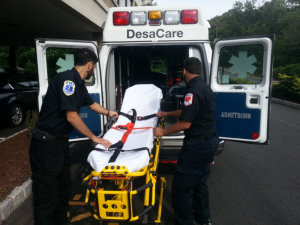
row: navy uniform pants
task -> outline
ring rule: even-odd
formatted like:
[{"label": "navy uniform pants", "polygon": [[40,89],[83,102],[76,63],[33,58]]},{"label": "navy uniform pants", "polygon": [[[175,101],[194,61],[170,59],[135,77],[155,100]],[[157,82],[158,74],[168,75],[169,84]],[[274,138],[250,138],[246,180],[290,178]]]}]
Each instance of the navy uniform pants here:
[{"label": "navy uniform pants", "polygon": [[209,222],[211,218],[209,202],[209,192],[207,184],[207,179],[210,172],[210,164],[213,160],[214,156],[219,144],[219,140],[218,137],[213,137],[209,138],[186,138],[179,156],[173,183],[172,197],[173,201],[172,203],[178,225],[194,225],[195,221],[200,224]]},{"label": "navy uniform pants", "polygon": [[30,159],[32,174],[32,183],[34,210],[34,225],[58,225],[65,224],[67,220],[68,202],[70,194],[70,153],[68,145],[68,138],[61,138],[47,141],[46,143],[32,138],[30,149]]}]

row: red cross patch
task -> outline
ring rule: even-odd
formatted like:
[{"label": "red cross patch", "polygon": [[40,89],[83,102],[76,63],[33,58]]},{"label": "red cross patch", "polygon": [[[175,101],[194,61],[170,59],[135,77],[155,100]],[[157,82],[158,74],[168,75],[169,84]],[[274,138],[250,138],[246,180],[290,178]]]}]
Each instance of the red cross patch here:
[{"label": "red cross patch", "polygon": [[187,106],[192,105],[193,101],[193,93],[189,93],[185,95],[184,102],[184,106]]}]

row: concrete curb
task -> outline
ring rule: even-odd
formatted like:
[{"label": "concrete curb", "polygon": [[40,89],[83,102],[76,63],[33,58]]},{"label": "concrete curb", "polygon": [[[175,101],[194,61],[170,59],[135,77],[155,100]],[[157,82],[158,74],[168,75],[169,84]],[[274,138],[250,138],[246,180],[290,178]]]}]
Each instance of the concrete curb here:
[{"label": "concrete curb", "polygon": [[24,129],[8,137],[4,138],[0,138],[0,143],[5,141],[6,140],[15,136],[23,132],[27,131],[27,128]]},{"label": "concrete curb", "polygon": [[[31,179],[29,179],[20,186],[15,187],[9,195],[1,202],[0,203],[0,225],[4,222],[3,221],[7,219],[11,213],[23,203],[32,193],[32,183]],[[28,129],[24,129],[6,138],[0,140],[0,143],[21,133],[26,131]]]},{"label": "concrete curb", "polygon": [[275,103],[287,106],[298,109],[300,109],[300,104],[295,103],[284,100],[283,100],[276,98],[271,98],[271,101]]},{"label": "concrete curb", "polygon": [[8,195],[5,199],[5,200],[0,203],[0,223],[1,225],[3,221],[8,218],[10,214],[22,204],[32,193],[32,183],[31,179],[28,179],[27,181],[22,184],[22,185],[15,188],[13,190],[10,195]]}]

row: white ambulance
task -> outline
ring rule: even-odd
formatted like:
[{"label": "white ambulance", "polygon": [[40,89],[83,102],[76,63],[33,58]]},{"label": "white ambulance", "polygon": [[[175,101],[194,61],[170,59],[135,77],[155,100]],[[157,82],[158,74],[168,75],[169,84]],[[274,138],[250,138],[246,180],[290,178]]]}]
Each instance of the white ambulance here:
[{"label": "white ambulance", "polygon": [[[202,74],[206,82],[210,84],[216,96],[217,110],[217,131],[220,138],[224,139],[263,144],[268,142],[268,117],[270,109],[270,85],[272,73],[272,60],[273,36],[243,37],[217,40],[212,51],[209,40],[209,23],[203,19],[200,8],[152,7],[119,7],[110,9],[104,26],[102,46],[100,52],[96,43],[88,41],[41,39],[36,40],[37,55],[40,86],[39,99],[40,106],[50,81],[57,73],[72,68],[74,64],[73,57],[74,51],[80,48],[89,48],[99,55],[100,62],[95,71],[95,77],[85,83],[93,99],[110,110],[119,110],[122,103],[122,99],[126,88],[139,83],[151,83],[161,88],[164,98],[161,104],[161,109],[165,111],[180,109],[183,96],[182,61],[188,57],[198,57],[202,63]],[[106,117],[95,113],[84,107],[79,114],[95,134],[102,135],[107,121]],[[163,137],[162,144],[162,149],[173,149],[180,148],[184,136],[182,132],[174,135]],[[85,140],[80,134],[74,131],[71,135],[70,140]],[[176,122],[176,118],[167,118],[164,126],[170,126]]]}]

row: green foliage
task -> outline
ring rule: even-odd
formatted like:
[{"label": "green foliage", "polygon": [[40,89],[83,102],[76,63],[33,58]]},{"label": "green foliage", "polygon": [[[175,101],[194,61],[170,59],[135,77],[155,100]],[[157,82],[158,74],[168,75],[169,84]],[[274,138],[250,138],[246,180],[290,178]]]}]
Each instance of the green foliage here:
[{"label": "green foliage", "polygon": [[0,69],[8,69],[9,51],[9,48],[7,47],[0,47]]},{"label": "green foliage", "polygon": [[[24,73],[29,74],[36,74],[38,73],[37,69],[37,65],[36,58],[35,48],[21,47],[19,47],[18,50],[18,66],[24,69]],[[0,68],[5,69],[9,69],[9,47],[0,47]]]},{"label": "green foliage", "polygon": [[211,27],[210,38],[211,41],[216,38],[240,36],[256,35],[275,34],[276,38],[274,56],[275,58],[274,63],[275,67],[279,66],[283,66],[287,64],[295,64],[300,62],[300,15],[299,0],[273,0],[270,2],[266,2],[261,6],[256,6],[256,1],[254,0],[250,1],[248,0],[244,3],[237,1],[234,5],[232,9],[220,16],[218,16],[210,20]]},{"label": "green foliage", "polygon": [[29,74],[36,74],[38,73],[37,68],[36,55],[35,48],[28,48],[22,47],[18,49],[18,54],[19,66],[22,68],[24,68],[24,73]]},{"label": "green foliage", "polygon": [[210,38],[211,41],[217,38],[243,36],[258,35],[275,34],[276,39],[274,47],[274,78],[278,79],[280,74],[290,75],[289,77],[281,78],[281,83],[273,87],[273,95],[279,98],[281,94],[283,98],[300,102],[299,101],[299,92],[297,88],[299,84],[300,70],[300,0],[274,0],[267,2],[260,6],[256,5],[256,0],[247,0],[244,4],[240,1],[235,2],[232,9],[220,16],[215,17],[209,21],[211,25]]},{"label": "green foliage", "polygon": [[300,103],[300,78],[295,75],[293,75],[279,74],[280,83],[275,85],[273,85],[272,92],[273,90],[273,94],[271,94],[275,97],[282,98],[286,100],[294,101],[295,102]]},{"label": "green foliage", "polygon": [[274,73],[273,71],[274,77],[275,79],[279,79],[279,74],[294,75],[299,78],[300,78],[300,63],[296,63],[298,64],[290,64],[283,66],[279,66],[281,67],[274,68]]}]

